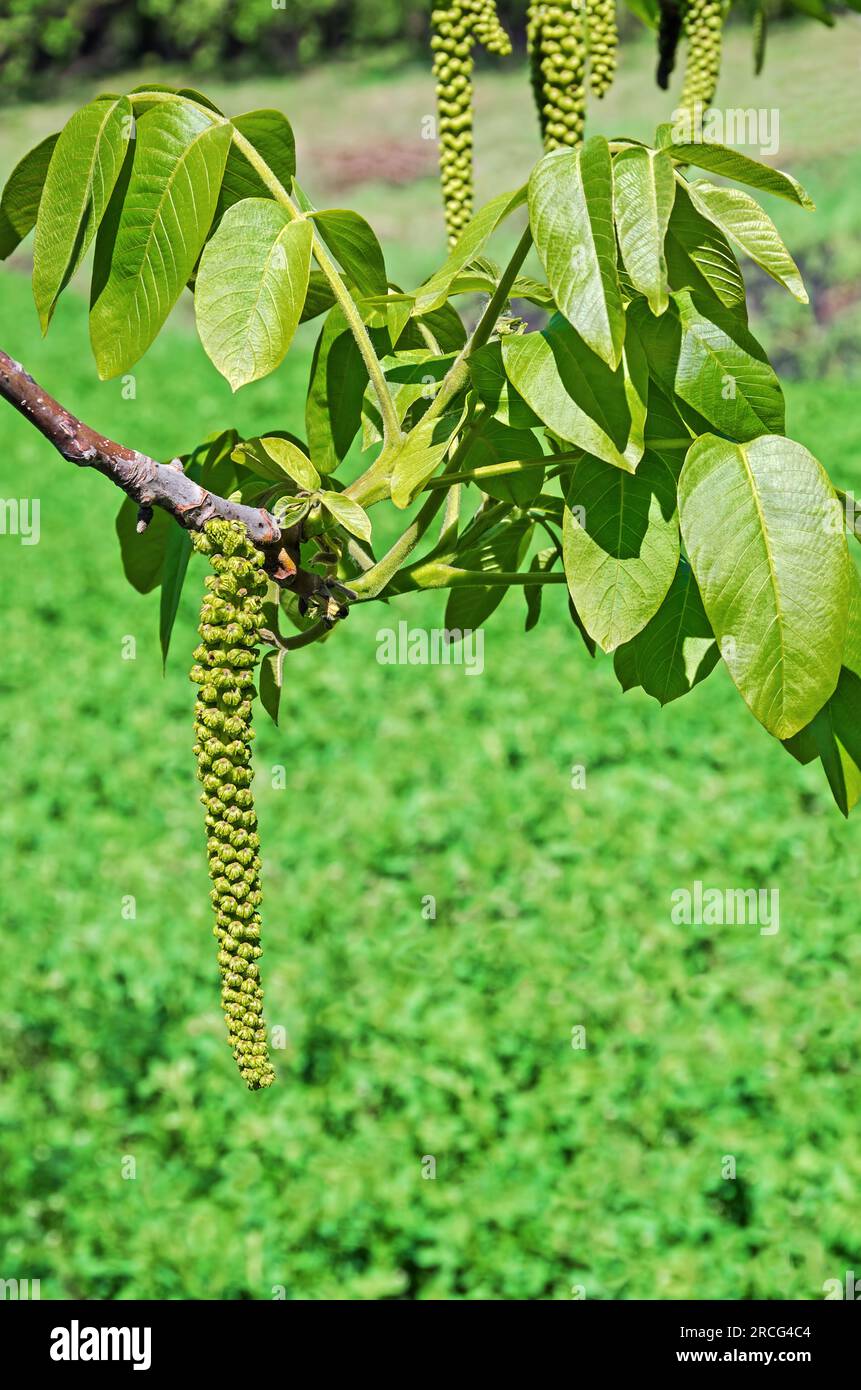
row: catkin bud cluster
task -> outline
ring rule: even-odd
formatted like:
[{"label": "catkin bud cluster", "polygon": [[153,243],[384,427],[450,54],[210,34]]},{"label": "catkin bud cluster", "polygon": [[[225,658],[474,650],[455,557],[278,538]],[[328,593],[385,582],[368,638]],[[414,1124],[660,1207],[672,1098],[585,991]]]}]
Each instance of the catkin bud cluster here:
[{"label": "catkin bud cluster", "polygon": [[531,77],[544,143],[547,149],[577,145],[582,140],[585,118],[586,33],[583,12],[578,3],[555,4],[532,1],[527,10],[527,36]]},{"label": "catkin bud cluster", "polygon": [[195,709],[196,755],[206,814],[207,848],[222,987],[222,1001],[231,1045],[243,1079],[252,1091],[269,1085],[275,1080],[267,1049],[258,961],[260,954],[260,845],[253,798],[251,765],[253,677],[267,579],[261,567],[263,559],[239,523],[214,520],[192,538],[195,549],[209,557],[214,574],[206,577],[199,629],[201,644],[195,649],[191,678],[199,688]]},{"label": "catkin bud cluster", "polygon": [[684,26],[688,48],[681,105],[694,110],[699,102],[705,108],[711,103],[715,93],[719,76],[721,60],[722,32],[725,14],[724,0],[688,0],[684,13]]},{"label": "catkin bud cluster", "polygon": [[591,89],[601,99],[611,87],[616,70],[618,39],[615,0],[586,0],[586,21]]},{"label": "catkin bud cluster", "polygon": [[453,0],[449,6],[433,10],[431,47],[433,51],[440,148],[440,167],[447,234],[450,247],[456,243],[473,212],[473,46],[480,41],[491,53],[506,54],[511,52],[510,41],[498,18],[494,0]]}]

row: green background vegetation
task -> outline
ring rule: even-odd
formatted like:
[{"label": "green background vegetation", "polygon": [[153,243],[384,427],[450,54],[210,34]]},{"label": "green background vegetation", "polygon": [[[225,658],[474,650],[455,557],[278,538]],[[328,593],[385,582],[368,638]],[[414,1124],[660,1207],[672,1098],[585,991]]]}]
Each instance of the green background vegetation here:
[{"label": "green background vegetation", "polygon": [[[269,1023],[288,1030],[272,1091],[247,1095],[223,1040],[191,726],[196,583],[186,589],[165,680],[159,662],[156,597],[140,598],[123,582],[113,524],[119,497],[103,480],[67,465],[6,406],[0,412],[0,496],[41,498],[41,544],[0,536],[3,650],[0,707],[5,749],[0,821],[4,998],[0,1014],[0,1277],[41,1277],[43,1297],[270,1298],[278,1285],[292,1298],[568,1298],[577,1284],[592,1298],[821,1298],[823,1281],[858,1267],[861,953],[858,824],[841,821],[819,776],[786,758],[749,716],[721,668],[687,700],[662,712],[640,692],[621,697],[608,658],[592,665],[553,589],[537,632],[523,635],[523,594],[511,593],[486,630],[485,672],[378,666],[375,633],[383,624],[441,622],[442,601],[422,596],[357,611],[327,645],[291,657],[281,730],[258,718],[258,796],[265,856],[264,973]],[[753,83],[746,33],[733,35],[721,91],[734,104],[780,108],[780,160],[810,187],[820,212],[769,206],[814,291],[812,315],[754,280],[757,329],[787,375],[788,431],[820,455],[837,483],[861,490],[859,387],[861,156],[855,131],[858,61],[847,30],[787,27],[775,34],[765,77]],[[276,103],[295,121],[302,181],[318,203],[350,204],[371,217],[389,252],[392,278],[417,281],[439,260],[443,234],[432,154],[416,134],[433,101],[429,72],[414,67],[384,79],[363,65],[213,89],[232,111]],[[105,432],[166,459],[220,426],[300,428],[314,326],[304,329],[282,370],[234,397],[203,357],[185,304],[135,372],[136,400],[124,400],[120,381],[98,384],[87,348],[84,298],[67,295],[47,341],[40,342],[23,249],[0,272],[0,341],[68,405]],[[526,79],[516,72],[479,79],[479,197],[516,184],[538,153]],[[670,894],[700,878],[709,886],[780,888],[781,929],[677,927],[670,922]],[[618,87],[592,127],[647,136],[669,108],[651,82],[652,47],[627,44]],[[50,103],[5,110],[0,131],[0,176],[83,95],[72,87]],[[586,767],[586,790],[570,789],[571,765]],[[571,1050],[573,1026],[586,1026],[588,1050]],[[725,1154],[736,1156],[737,1181],[720,1178]],[[436,1181],[422,1179],[422,1155],[436,1157]],[[137,660],[120,659],[125,636],[137,638]],[[272,787],[272,766],[287,768],[287,790]],[[123,896],[137,898],[137,920],[123,920]],[[421,917],[426,894],[437,899],[436,921]],[[123,1180],[123,1156],[135,1157],[136,1180]]]}]

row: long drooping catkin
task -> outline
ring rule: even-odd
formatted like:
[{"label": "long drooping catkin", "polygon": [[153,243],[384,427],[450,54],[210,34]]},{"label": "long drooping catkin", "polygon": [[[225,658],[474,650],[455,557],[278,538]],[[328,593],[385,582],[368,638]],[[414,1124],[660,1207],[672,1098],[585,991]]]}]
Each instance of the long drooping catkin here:
[{"label": "long drooping catkin", "polygon": [[616,70],[618,39],[618,31],[616,17],[616,0],[585,0],[587,37],[591,89],[601,99],[611,87]]},{"label": "long drooping catkin", "polygon": [[196,755],[206,811],[207,847],[222,988],[222,1002],[234,1057],[250,1090],[269,1086],[275,1078],[268,1053],[263,1012],[263,993],[259,980],[261,904],[259,838],[253,797],[251,764],[253,676],[267,579],[261,565],[263,558],[248,539],[242,524],[215,520],[192,537],[196,550],[208,556],[215,574],[207,576],[199,629],[201,644],[195,649],[191,678],[199,687],[195,709]]},{"label": "long drooping catkin", "polygon": [[506,54],[511,52],[510,41],[499,20],[494,0],[453,0],[449,6],[435,9],[432,14],[434,65],[440,148],[440,167],[447,233],[450,247],[455,244],[473,212],[473,47],[476,42],[482,43],[491,53]]},{"label": "long drooping catkin", "polygon": [[547,149],[576,145],[582,141],[585,119],[585,78],[587,49],[583,12],[580,5],[539,3],[533,0],[527,10],[527,36],[531,78],[544,144]]},{"label": "long drooping catkin", "polygon": [[681,105],[693,110],[698,104],[706,108],[713,99],[717,86],[721,63],[722,33],[725,11],[724,0],[688,0],[684,12],[684,26],[688,47]]}]

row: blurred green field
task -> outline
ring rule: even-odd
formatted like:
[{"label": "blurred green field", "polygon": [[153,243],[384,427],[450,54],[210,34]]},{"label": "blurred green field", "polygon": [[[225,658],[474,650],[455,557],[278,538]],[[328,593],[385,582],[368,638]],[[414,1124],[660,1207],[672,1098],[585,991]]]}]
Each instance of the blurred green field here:
[{"label": "blurred green field", "polygon": [[[201,565],[185,591],[165,680],[158,647],[156,598],[140,598],[123,581],[113,527],[119,497],[102,478],[74,470],[5,406],[0,411],[0,496],[41,499],[41,544],[0,536],[3,650],[0,715],[6,750],[0,824],[5,1001],[0,1013],[0,1278],[41,1278],[43,1298],[568,1299],[577,1285],[591,1298],[821,1298],[823,1282],[859,1266],[861,948],[859,826],[842,822],[816,772],[796,766],[751,719],[721,668],[688,699],[662,712],[640,692],[621,697],[608,658],[591,664],[554,589],[538,630],[524,637],[522,594],[512,593],[487,628],[484,673],[377,665],[375,632],[384,624],[441,622],[442,602],[425,596],[358,610],[325,646],[293,654],[281,730],[259,719],[256,782],[264,848],[264,977],[269,1025],[287,1029],[275,1088],[249,1097],[225,1047],[192,755],[190,662]],[[781,163],[807,181],[821,211],[770,210],[817,280],[813,315],[758,297],[759,332],[786,355],[789,432],[816,451],[840,485],[861,488],[860,364],[847,347],[856,326],[860,151],[853,123],[858,57],[845,33],[791,25],[775,34],[766,78],[754,89],[745,35],[735,34],[722,90],[736,103],[781,107]],[[22,251],[0,274],[0,343],[91,424],[156,456],[171,457],[220,426],[298,428],[315,329],[307,325],[280,372],[233,397],[205,360],[185,305],[135,372],[136,398],[94,378],[81,295],[64,298],[48,340],[40,342]],[[214,94],[235,111],[266,102],[285,106],[297,126],[302,180],[319,203],[337,191],[335,151],[367,149],[377,129],[413,142],[432,84],[414,69],[392,77],[353,67]],[[393,277],[415,280],[433,268],[441,228],[431,176],[396,185],[363,181],[338,196],[370,216],[385,238]],[[481,191],[515,185],[536,154],[523,75],[482,76]],[[669,895],[699,878],[708,885],[780,889],[780,933],[673,926]],[[600,126],[646,136],[667,108],[650,84],[651,51],[629,44],[622,81]],[[51,108],[3,112],[0,173],[75,100],[73,91]],[[586,789],[571,789],[571,766],[586,768]],[[583,1025],[588,1047],[572,1049],[572,1028]],[[736,1158],[736,1181],[722,1179],[726,1155]]]}]

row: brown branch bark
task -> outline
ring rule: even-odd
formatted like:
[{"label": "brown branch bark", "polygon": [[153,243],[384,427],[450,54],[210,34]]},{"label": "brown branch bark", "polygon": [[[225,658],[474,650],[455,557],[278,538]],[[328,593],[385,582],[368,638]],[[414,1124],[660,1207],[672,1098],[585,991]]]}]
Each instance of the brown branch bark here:
[{"label": "brown branch bark", "polygon": [[0,350],[0,395],[19,411],[58,451],[65,459],[79,466],[92,468],[109,479],[142,507],[144,520],[148,509],[157,506],[167,511],[186,529],[200,530],[208,520],[215,518],[239,521],[244,525],[251,540],[275,557],[279,541],[290,549],[296,538],[291,531],[281,532],[275,518],[268,511],[233,502],[207,491],[185,474],[179,462],[161,464],[146,455],[115,442],[96,432],[72,414],[40,387],[19,363]]}]

